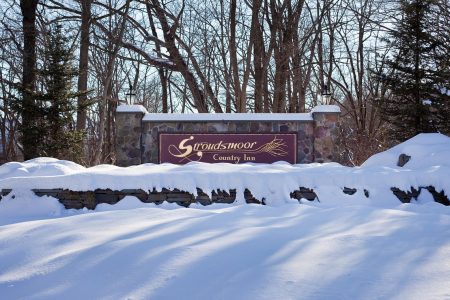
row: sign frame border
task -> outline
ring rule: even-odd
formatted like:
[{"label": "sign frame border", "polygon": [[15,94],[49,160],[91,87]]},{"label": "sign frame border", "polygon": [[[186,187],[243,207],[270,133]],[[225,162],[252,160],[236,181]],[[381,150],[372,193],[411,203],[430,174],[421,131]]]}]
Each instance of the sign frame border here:
[{"label": "sign frame border", "polygon": [[[266,134],[275,135],[294,135],[295,139],[295,152],[294,154],[295,164],[298,164],[298,132],[289,131],[285,132],[260,132],[256,133],[234,132],[194,132],[188,131],[190,132],[158,132],[158,164],[167,163],[169,162],[161,162],[161,134],[172,135],[182,135],[186,134],[187,135],[191,134],[198,135],[262,135]],[[261,163],[255,162],[259,164],[265,164]],[[178,165],[184,165],[183,163]],[[288,163],[290,162],[282,161]],[[212,164],[214,163],[209,163]]]}]

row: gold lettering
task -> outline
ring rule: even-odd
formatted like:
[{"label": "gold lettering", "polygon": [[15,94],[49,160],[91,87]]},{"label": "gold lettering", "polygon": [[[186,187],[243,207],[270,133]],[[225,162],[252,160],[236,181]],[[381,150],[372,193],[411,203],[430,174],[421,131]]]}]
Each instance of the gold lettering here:
[{"label": "gold lettering", "polygon": [[249,156],[244,153],[244,158],[243,156],[244,161],[255,161],[256,159],[257,158],[253,156]]},{"label": "gold lettering", "polygon": [[[212,143],[204,142],[194,143],[190,146],[188,142],[194,140],[194,136],[190,136],[189,138],[183,140],[179,143],[178,147],[180,154],[171,154],[177,157],[183,158],[192,154],[193,152],[202,157],[202,151],[211,152],[215,150],[221,152],[219,151],[240,150],[250,150],[254,148],[257,142],[232,142],[224,143],[222,140],[217,143]],[[224,160],[224,157],[216,156],[215,160]],[[236,160],[235,158],[231,160]]]},{"label": "gold lettering", "polygon": [[193,149],[192,146],[188,145],[185,145],[185,143],[194,139],[193,135],[192,137],[191,135],[189,138],[182,140],[178,146],[179,149],[182,150],[186,150],[185,152],[177,155],[173,155],[176,157],[178,157],[182,158],[187,156],[191,154]]}]

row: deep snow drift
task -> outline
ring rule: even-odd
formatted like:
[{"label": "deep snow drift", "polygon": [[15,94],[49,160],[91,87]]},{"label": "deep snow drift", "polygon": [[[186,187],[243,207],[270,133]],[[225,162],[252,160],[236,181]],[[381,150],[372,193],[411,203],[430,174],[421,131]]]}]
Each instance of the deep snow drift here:
[{"label": "deep snow drift", "polygon": [[[434,202],[430,193],[423,189],[416,202],[402,205],[389,189],[393,186],[404,188],[433,185],[438,189],[450,190],[450,138],[435,133],[419,136],[371,158],[361,167],[349,168],[334,164],[290,165],[283,163],[271,165],[211,165],[198,163],[185,166],[165,165],[147,165],[125,168],[102,166],[87,169],[71,162],[43,158],[21,163],[9,163],[0,167],[0,188],[14,188],[13,192],[0,200],[0,299],[446,299],[450,298],[450,208]],[[249,188],[256,194],[267,196],[271,206],[247,205],[240,198],[235,205],[213,205],[204,207],[198,204],[185,208],[172,204],[145,204],[133,197],[126,197],[115,205],[99,204],[95,210],[66,210],[55,198],[35,196],[29,189],[61,187],[82,190],[97,188],[142,188],[183,187],[187,190],[233,187],[240,189]],[[311,187],[319,194],[320,202],[297,201],[285,196],[288,190],[300,186]],[[412,157],[403,168],[395,166],[401,152]],[[341,193],[344,186],[359,189],[355,196]],[[361,188],[370,189],[369,199],[362,194]]]},{"label": "deep snow drift", "polygon": [[148,208],[90,213],[57,219],[43,220],[0,226],[0,294],[2,299],[421,299],[447,299],[450,295],[450,217],[448,209],[431,213],[424,209],[419,212],[410,211],[411,204],[402,204],[396,210],[359,206],[324,208],[320,206],[287,204],[279,207],[251,205],[220,207],[216,205],[200,209],[179,207],[175,209]]}]

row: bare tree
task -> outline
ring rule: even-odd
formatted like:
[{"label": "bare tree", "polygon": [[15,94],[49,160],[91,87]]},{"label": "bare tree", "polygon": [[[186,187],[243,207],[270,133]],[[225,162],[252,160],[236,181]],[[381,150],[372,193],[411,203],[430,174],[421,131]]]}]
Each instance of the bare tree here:
[{"label": "bare tree", "polygon": [[79,61],[78,91],[83,92],[78,98],[77,125],[77,130],[85,130],[86,126],[87,113],[86,111],[87,101],[88,81],[88,71],[89,51],[90,37],[91,13],[92,0],[80,0],[81,8],[81,24],[80,29],[81,33],[80,38]]},{"label": "bare tree", "polygon": [[[335,88],[335,101],[342,107],[344,114],[344,133],[342,140],[345,144],[348,162],[357,165],[366,160],[371,154],[382,149],[384,144],[383,139],[384,132],[378,109],[374,104],[374,100],[386,91],[383,86],[373,82],[371,70],[382,67],[377,62],[377,56],[386,55],[387,48],[380,47],[379,41],[384,29],[380,27],[378,23],[383,21],[378,14],[387,5],[383,1],[373,0],[365,0],[359,3],[351,1],[342,1],[345,8],[341,25],[335,29],[340,42],[338,46],[342,47],[342,51],[334,52],[333,58],[336,72],[331,78]],[[375,18],[380,18],[377,22]]]}]

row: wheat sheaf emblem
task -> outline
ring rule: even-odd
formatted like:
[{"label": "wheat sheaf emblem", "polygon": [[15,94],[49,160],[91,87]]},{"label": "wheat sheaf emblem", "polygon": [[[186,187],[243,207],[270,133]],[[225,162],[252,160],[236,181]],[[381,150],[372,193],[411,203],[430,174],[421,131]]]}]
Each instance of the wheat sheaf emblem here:
[{"label": "wheat sheaf emblem", "polygon": [[283,140],[278,138],[275,136],[273,140],[263,145],[256,149],[253,153],[267,153],[275,157],[282,156],[284,156],[288,154],[284,149],[287,145],[286,144]]}]

